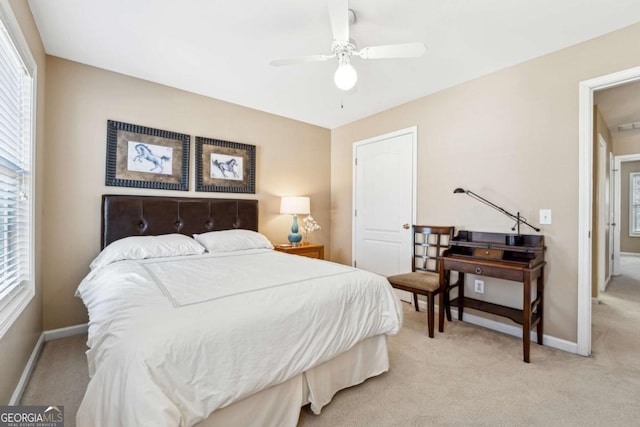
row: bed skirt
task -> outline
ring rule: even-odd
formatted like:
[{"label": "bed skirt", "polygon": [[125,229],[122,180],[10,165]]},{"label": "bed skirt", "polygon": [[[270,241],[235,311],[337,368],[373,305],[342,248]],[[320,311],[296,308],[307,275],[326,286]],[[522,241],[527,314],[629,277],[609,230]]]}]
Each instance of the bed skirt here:
[{"label": "bed skirt", "polygon": [[322,408],[327,405],[338,391],[362,383],[367,379],[385,372],[389,369],[388,355],[385,335],[378,335],[362,341],[344,353],[283,383],[257,393],[247,398],[214,412],[207,419],[195,425],[196,427],[235,426],[277,427],[282,426],[296,427],[298,421],[301,407],[310,403],[311,409],[315,414],[320,414]]}]

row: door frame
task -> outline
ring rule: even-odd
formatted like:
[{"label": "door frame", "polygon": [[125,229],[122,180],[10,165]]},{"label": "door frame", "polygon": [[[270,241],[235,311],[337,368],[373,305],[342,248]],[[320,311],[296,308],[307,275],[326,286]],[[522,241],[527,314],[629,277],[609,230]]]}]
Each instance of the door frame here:
[{"label": "door frame", "polygon": [[[621,181],[622,177],[621,172],[622,163],[633,161],[640,161],[640,153],[636,154],[620,155],[614,157],[615,166],[614,167],[614,171],[616,178],[614,184],[615,204],[615,220],[616,226],[615,230],[614,243],[613,274],[615,275],[619,274],[620,268],[620,259],[621,249],[620,245],[621,241],[621,205],[622,207]],[[627,199],[630,196],[626,195]]]},{"label": "door frame", "polygon": [[[609,170],[609,206],[608,219],[610,224],[609,229],[609,252],[608,257],[609,273],[608,282],[616,274],[619,268],[616,270],[615,259],[615,244],[617,228],[619,224],[616,220],[616,213],[619,209],[619,206],[616,206],[618,199],[615,192],[615,183],[620,177],[616,176],[615,165],[615,157],[612,151],[610,151],[608,160]],[[618,262],[619,260],[619,254],[618,256]]]},{"label": "door frame", "polygon": [[594,169],[593,164],[593,131],[594,127],[593,106],[593,95],[594,91],[621,85],[635,81],[640,80],[640,67],[636,67],[583,81],[579,83],[579,175],[578,204],[578,281],[577,354],[587,356],[591,355],[592,333],[591,329],[592,258],[591,238],[593,215],[592,198]]},{"label": "door frame", "polygon": [[353,267],[356,257],[356,231],[357,233],[355,210],[357,197],[356,162],[357,149],[361,146],[378,142],[399,136],[409,134],[412,136],[412,191],[411,195],[412,205],[411,219],[413,225],[416,223],[417,211],[417,126],[413,126],[407,128],[372,137],[367,139],[354,142],[352,149],[352,221],[351,225],[352,233],[352,239],[351,264]]}]

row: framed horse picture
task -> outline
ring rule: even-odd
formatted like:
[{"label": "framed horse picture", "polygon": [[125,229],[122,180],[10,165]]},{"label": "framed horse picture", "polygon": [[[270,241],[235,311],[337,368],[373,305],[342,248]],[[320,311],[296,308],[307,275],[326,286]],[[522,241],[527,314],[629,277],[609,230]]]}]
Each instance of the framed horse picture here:
[{"label": "framed horse picture", "polygon": [[196,191],[242,193],[255,193],[255,155],[256,147],[252,145],[195,136]]},{"label": "framed horse picture", "polygon": [[106,186],[117,186],[187,191],[189,183],[189,164],[190,136],[184,134],[126,123],[107,120]]}]

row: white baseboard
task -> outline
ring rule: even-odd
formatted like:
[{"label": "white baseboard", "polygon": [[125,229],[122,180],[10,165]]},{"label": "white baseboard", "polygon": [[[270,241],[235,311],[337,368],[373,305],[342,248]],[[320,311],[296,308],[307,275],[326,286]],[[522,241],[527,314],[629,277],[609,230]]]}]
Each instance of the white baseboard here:
[{"label": "white baseboard", "polygon": [[88,332],[88,324],[82,324],[73,326],[51,330],[43,331],[37,341],[24,369],[19,381],[9,402],[9,405],[14,406],[19,404],[21,400],[27,385],[43,348],[45,342],[51,341],[57,339],[82,334]]},{"label": "white baseboard", "polygon": [[9,402],[9,405],[14,406],[19,404],[35,366],[44,345],[44,336],[42,333],[38,339],[24,369],[19,381]]},{"label": "white baseboard", "polygon": [[45,342],[66,337],[87,333],[88,329],[88,324],[81,324],[68,327],[55,329],[46,331],[43,332]]},{"label": "white baseboard", "polygon": [[[507,334],[515,337],[522,338],[522,327],[500,322],[465,312],[463,318],[465,322]],[[552,336],[544,334],[543,337],[543,345],[547,346],[571,353],[578,354],[578,349],[577,343],[568,341]],[[537,333],[531,330],[530,338],[532,342],[537,342]],[[419,308],[426,311],[427,305],[425,301],[419,300]],[[457,319],[458,312],[456,308],[452,308],[452,318]],[[435,306],[435,312],[438,313],[438,306]]]},{"label": "white baseboard", "polygon": [[640,257],[640,253],[634,252],[620,252],[620,255],[623,256]]}]

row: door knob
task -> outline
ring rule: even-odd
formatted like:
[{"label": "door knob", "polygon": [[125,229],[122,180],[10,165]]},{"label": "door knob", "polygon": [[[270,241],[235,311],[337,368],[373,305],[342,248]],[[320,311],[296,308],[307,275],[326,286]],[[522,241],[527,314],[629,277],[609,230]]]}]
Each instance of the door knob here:
[{"label": "door knob", "polygon": [[405,229],[409,229],[410,227],[410,225],[408,224],[404,224],[403,227]]}]

